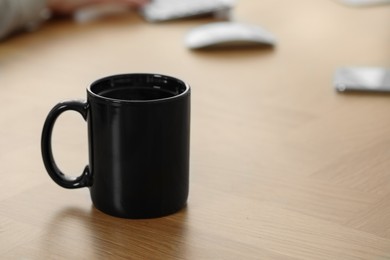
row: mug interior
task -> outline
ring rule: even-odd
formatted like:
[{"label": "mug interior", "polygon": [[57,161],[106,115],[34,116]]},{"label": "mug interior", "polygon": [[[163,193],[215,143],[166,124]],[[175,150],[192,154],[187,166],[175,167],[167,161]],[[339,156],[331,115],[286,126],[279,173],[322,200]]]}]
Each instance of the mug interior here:
[{"label": "mug interior", "polygon": [[100,98],[105,99],[121,101],[149,101],[167,99],[175,97],[188,91],[189,87],[187,84],[180,80],[172,77],[156,74],[126,74],[122,75],[117,75],[104,78],[93,83],[89,89],[91,93]]}]

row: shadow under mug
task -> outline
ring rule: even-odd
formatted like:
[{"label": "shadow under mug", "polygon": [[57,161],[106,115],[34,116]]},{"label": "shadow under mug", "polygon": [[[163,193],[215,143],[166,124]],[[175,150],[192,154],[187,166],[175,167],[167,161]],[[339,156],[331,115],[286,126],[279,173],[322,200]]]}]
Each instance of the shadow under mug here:
[{"label": "shadow under mug", "polygon": [[[96,208],[110,215],[126,218],[155,218],[175,213],[186,205],[189,189],[190,108],[190,86],[181,80],[168,76],[156,74],[125,74],[111,76],[95,81],[87,90],[87,101],[68,101],[59,103],[49,112],[42,131],[41,146],[43,161],[49,175],[57,184],[65,188],[74,188],[89,187],[92,201]],[[72,178],[62,172],[56,164],[53,155],[51,142],[53,129],[57,118],[66,110],[74,110],[81,114],[88,124],[89,163],[79,177]]]}]

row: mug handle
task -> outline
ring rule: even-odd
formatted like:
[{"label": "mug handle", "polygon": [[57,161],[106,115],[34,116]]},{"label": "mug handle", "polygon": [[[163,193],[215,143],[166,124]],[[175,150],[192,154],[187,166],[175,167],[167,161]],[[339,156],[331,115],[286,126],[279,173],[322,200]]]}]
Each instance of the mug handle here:
[{"label": "mug handle", "polygon": [[92,176],[87,165],[79,177],[73,178],[65,175],[57,166],[54,159],[52,151],[52,133],[54,125],[58,117],[64,112],[68,110],[72,110],[76,111],[81,114],[85,121],[87,118],[88,107],[88,102],[76,101],[66,101],[58,104],[50,111],[45,121],[42,133],[41,142],[41,150],[44,164],[47,171],[51,178],[59,185],[65,188],[71,189],[92,186]]}]

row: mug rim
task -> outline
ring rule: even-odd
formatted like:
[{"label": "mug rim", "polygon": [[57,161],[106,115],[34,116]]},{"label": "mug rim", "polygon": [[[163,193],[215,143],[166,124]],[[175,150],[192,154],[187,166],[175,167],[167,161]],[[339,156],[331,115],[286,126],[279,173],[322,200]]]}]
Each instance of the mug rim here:
[{"label": "mug rim", "polygon": [[[98,101],[102,101],[112,103],[130,104],[139,103],[157,103],[170,101],[178,99],[187,95],[190,93],[190,85],[186,83],[186,82],[175,77],[158,73],[125,73],[121,74],[116,74],[104,77],[96,80],[91,83],[87,88],[87,92],[88,96],[93,98]],[[184,91],[178,94],[168,97],[155,99],[141,100],[130,100],[106,97],[96,93],[91,89],[99,83],[106,80],[122,78],[130,77],[132,76],[142,76],[149,77],[166,78],[181,83],[185,87]]]}]

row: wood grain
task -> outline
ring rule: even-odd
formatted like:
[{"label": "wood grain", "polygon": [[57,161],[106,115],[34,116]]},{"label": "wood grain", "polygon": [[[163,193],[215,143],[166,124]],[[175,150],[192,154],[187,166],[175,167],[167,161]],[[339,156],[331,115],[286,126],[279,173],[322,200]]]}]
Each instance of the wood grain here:
[{"label": "wood grain", "polygon": [[[241,0],[236,3],[235,20],[260,25],[277,35],[278,43],[274,49],[230,49],[210,51],[188,51],[183,44],[184,36],[190,29],[214,20],[208,18],[150,25],[134,14],[80,24],[67,20],[58,20],[47,24],[37,31],[16,36],[0,44],[0,183],[0,259],[311,259],[390,259],[390,140],[389,95],[364,93],[340,94],[333,90],[332,77],[336,68],[349,65],[390,67],[390,6],[351,8],[334,1]],[[63,190],[48,178],[40,156],[40,134],[46,115],[58,101],[73,99],[85,99],[85,88],[96,79],[109,75],[129,72],[155,72],[176,76],[190,83],[192,90],[191,177],[190,196],[187,207],[179,213],[163,218],[144,220],[126,220],[105,215],[93,207],[87,189]],[[76,177],[88,161],[86,124],[78,114],[67,113],[58,120],[53,137],[55,156],[61,169]]]}]

